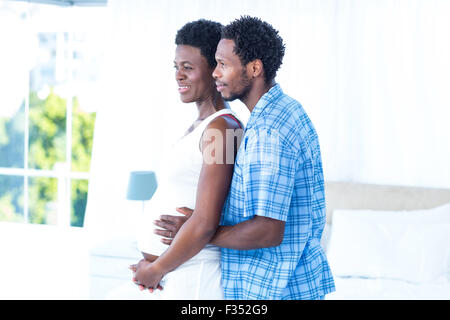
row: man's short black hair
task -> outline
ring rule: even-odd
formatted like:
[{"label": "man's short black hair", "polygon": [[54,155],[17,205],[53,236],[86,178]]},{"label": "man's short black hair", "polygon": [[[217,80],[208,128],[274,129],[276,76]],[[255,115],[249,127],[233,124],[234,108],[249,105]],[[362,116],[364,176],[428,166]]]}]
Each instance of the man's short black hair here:
[{"label": "man's short black hair", "polygon": [[273,28],[269,23],[265,22],[258,18],[247,16],[242,16],[223,28],[222,33],[222,39],[234,40],[235,44],[234,52],[240,57],[241,62],[244,66],[248,63],[256,59],[260,59],[263,63],[265,75],[265,82],[269,83],[275,78],[276,74],[282,63],[285,51],[285,47],[282,38],[278,35],[278,31]]},{"label": "man's short black hair", "polygon": [[215,53],[219,42],[221,38],[221,31],[223,27],[221,23],[203,19],[190,22],[184,25],[177,33],[175,41],[175,45],[189,45],[200,49],[201,53],[207,60],[210,67],[215,68],[217,63],[215,59]]}]

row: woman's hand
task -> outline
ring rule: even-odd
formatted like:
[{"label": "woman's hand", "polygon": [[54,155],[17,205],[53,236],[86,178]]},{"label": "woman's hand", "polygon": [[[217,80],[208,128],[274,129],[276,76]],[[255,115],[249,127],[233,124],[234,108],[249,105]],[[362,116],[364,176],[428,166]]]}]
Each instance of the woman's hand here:
[{"label": "woman's hand", "polygon": [[150,292],[153,292],[155,288],[161,290],[164,288],[159,284],[165,273],[158,271],[156,267],[151,262],[141,259],[138,264],[134,264],[129,266],[129,268],[133,273],[132,281],[137,285],[141,291],[148,288]]},{"label": "woman's hand", "polygon": [[170,245],[173,239],[179,230],[182,226],[189,218],[192,215],[193,211],[192,209],[186,207],[176,208],[177,212],[184,214],[184,216],[161,215],[159,220],[155,220],[154,224],[164,230],[159,229],[155,229],[155,233],[165,238],[160,239],[165,244]]},{"label": "woman's hand", "polygon": [[145,287],[144,286],[139,284],[136,280],[135,277],[135,273],[137,268],[137,264],[133,264],[129,266],[129,268],[132,272],[133,273],[132,278],[133,283],[134,283],[138,286],[141,291],[145,289]]}]

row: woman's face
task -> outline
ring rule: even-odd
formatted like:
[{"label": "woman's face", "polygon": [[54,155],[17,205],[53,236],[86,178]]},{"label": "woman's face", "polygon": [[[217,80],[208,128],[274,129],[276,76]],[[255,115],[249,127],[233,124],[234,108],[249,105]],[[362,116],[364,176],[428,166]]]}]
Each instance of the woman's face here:
[{"label": "woman's face", "polygon": [[176,71],[175,75],[178,86],[178,90],[181,99],[184,103],[199,102],[203,101],[212,96],[215,90],[215,83],[212,74],[213,69],[210,68],[205,57],[201,55],[200,49],[189,45],[179,45],[176,47],[174,64]]}]

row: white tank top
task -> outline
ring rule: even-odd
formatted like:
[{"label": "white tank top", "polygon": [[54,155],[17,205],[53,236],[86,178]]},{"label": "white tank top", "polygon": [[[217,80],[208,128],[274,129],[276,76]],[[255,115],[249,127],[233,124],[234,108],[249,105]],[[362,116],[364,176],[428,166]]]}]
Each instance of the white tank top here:
[{"label": "white tank top", "polygon": [[[235,113],[230,109],[226,108],[218,111],[204,119],[200,124],[189,133],[178,140],[165,154],[162,163],[162,168],[157,173],[158,188],[151,200],[146,203],[142,221],[139,222],[137,239],[138,245],[138,249],[143,252],[159,256],[169,247],[161,242],[161,236],[154,234],[153,231],[156,227],[153,223],[154,220],[158,220],[160,215],[164,214],[177,215],[183,216],[174,209],[177,207],[187,207],[193,209],[195,208],[197,187],[203,162],[203,157],[199,148],[200,144],[200,139],[205,129],[210,122],[216,118],[225,114],[230,114],[237,118]],[[220,248],[209,244],[190,260],[197,259],[220,259]]]}]

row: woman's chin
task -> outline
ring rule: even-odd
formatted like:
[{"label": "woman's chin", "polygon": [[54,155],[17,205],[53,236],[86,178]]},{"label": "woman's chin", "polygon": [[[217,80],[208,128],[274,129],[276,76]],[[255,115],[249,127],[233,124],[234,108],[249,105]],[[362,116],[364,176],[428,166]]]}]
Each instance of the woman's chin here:
[{"label": "woman's chin", "polygon": [[195,100],[191,98],[181,95],[180,96],[180,100],[184,103],[190,103],[195,102]]}]

